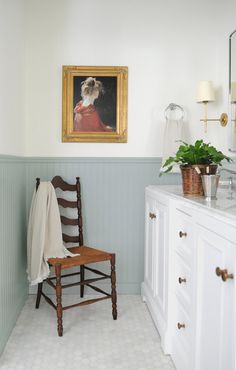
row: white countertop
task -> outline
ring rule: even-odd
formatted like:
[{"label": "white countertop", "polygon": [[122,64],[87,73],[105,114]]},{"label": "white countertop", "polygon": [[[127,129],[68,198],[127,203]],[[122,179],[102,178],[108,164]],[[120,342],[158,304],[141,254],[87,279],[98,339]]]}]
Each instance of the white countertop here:
[{"label": "white countertop", "polygon": [[217,213],[217,214],[228,218],[232,221],[236,221],[236,191],[233,192],[232,198],[229,199],[229,191],[226,189],[219,188],[217,192],[217,200],[206,201],[205,197],[201,196],[184,196],[182,189],[182,186],[178,185],[166,185],[154,186],[155,185],[147,187],[154,190],[157,189],[163,193],[171,195],[177,199],[181,199],[205,209],[207,211]]}]

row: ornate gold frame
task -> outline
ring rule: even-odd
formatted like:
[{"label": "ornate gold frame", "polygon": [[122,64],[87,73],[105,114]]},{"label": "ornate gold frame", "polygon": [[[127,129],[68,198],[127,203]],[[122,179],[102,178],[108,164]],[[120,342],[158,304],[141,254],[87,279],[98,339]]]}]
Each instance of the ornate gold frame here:
[{"label": "ornate gold frame", "polygon": [[[62,128],[62,142],[104,142],[123,143],[127,142],[127,97],[128,75],[128,67],[98,66],[94,67],[88,66],[63,66],[63,97]],[[117,77],[116,106],[116,131],[110,132],[84,132],[74,131],[73,126],[73,99],[74,95],[73,86],[73,79],[75,76],[96,77]]]}]

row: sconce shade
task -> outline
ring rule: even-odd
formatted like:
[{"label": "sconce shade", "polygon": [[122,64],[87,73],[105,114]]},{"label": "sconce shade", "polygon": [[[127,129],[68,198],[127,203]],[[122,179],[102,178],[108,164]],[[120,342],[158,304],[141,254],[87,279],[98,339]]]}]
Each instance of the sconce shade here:
[{"label": "sconce shade", "polygon": [[231,101],[232,103],[236,103],[236,81],[233,81],[231,85]]},{"label": "sconce shade", "polygon": [[197,95],[197,102],[207,102],[214,101],[215,99],[215,95],[212,83],[211,81],[200,81],[198,86]]}]

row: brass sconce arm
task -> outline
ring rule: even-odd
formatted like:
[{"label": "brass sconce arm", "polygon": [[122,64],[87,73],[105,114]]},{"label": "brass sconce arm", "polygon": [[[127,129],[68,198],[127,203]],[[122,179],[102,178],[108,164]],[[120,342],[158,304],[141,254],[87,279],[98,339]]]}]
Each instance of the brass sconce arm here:
[{"label": "brass sconce arm", "polygon": [[224,127],[227,125],[228,121],[228,117],[227,113],[222,113],[220,117],[215,119],[211,118],[208,118],[207,108],[208,102],[209,101],[205,101],[201,102],[204,104],[204,116],[205,118],[199,120],[202,122],[204,122],[204,131],[207,132],[207,122],[220,122],[221,126]]},{"label": "brass sconce arm", "polygon": [[227,125],[228,121],[228,115],[226,113],[222,113],[220,117],[216,119],[212,119],[208,118],[200,119],[200,121],[205,123],[210,122],[217,122],[219,121],[222,127],[225,127]]}]

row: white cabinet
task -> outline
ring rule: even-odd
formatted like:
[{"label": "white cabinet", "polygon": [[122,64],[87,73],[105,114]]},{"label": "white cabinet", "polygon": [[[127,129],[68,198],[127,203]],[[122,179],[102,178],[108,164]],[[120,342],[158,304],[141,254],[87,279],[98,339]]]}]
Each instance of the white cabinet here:
[{"label": "white cabinet", "polygon": [[161,336],[163,349],[167,352],[168,351],[166,342],[167,330],[167,324],[168,282],[168,232],[167,228],[168,224],[168,209],[163,196],[161,201],[149,191],[146,191],[146,198],[145,223],[145,256],[144,279],[142,286],[142,293],[143,297],[146,302],[151,313],[154,321]]},{"label": "white cabinet", "polygon": [[[235,302],[235,282],[233,278],[236,276],[235,266],[236,260],[236,246],[223,237],[218,235],[214,232],[208,230],[201,226],[197,227],[197,247],[198,251],[197,270],[197,275],[198,279],[196,283],[197,289],[197,313],[196,318],[197,322],[196,335],[196,369],[207,370],[228,370],[235,369],[235,350],[234,346],[235,324],[235,315],[236,311]],[[215,273],[218,267],[218,275]]]},{"label": "white cabinet", "polygon": [[226,214],[219,214],[212,209],[171,193],[159,187],[153,187],[146,188],[145,244],[145,274],[142,286],[142,293],[161,337],[161,342],[165,353],[170,353],[177,370],[235,370],[236,350],[236,291],[235,287],[236,269],[236,220],[229,219]]}]

